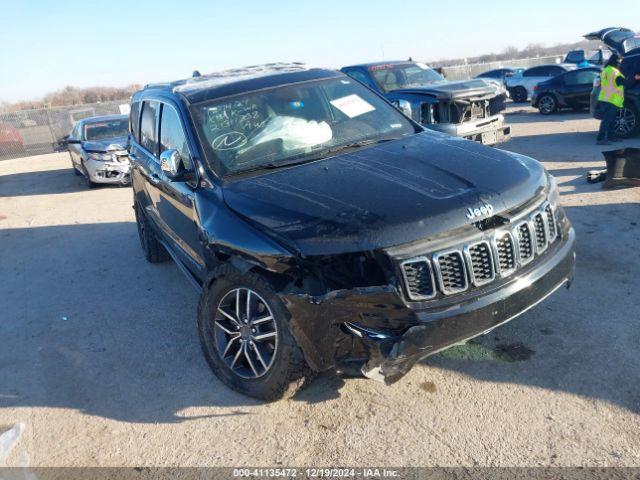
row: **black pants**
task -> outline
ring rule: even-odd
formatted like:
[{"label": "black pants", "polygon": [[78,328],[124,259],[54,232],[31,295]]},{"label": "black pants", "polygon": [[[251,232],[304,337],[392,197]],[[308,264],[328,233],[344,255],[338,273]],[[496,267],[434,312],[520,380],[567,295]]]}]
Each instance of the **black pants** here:
[{"label": "black pants", "polygon": [[597,139],[599,141],[607,140],[611,138],[615,137],[615,125],[618,113],[621,109],[608,102],[600,102],[599,107],[602,115],[602,119]]}]

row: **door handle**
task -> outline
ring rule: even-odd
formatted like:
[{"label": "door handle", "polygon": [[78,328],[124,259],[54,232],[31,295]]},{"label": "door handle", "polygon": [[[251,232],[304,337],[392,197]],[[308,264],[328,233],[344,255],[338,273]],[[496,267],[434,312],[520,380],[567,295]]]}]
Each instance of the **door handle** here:
[{"label": "door handle", "polygon": [[150,181],[155,185],[159,184],[161,180],[161,179],[157,173],[151,173],[149,177]]}]

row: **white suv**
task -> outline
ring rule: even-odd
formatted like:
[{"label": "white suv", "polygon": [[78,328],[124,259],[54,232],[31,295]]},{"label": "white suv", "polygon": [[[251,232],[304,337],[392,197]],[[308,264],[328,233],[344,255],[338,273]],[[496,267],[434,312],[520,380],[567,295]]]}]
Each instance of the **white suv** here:
[{"label": "white suv", "polygon": [[531,96],[533,92],[533,88],[539,83],[571,70],[575,69],[575,65],[559,64],[551,64],[532,67],[526,70],[521,75],[515,75],[506,79],[506,86],[513,101],[519,103],[526,102]]}]

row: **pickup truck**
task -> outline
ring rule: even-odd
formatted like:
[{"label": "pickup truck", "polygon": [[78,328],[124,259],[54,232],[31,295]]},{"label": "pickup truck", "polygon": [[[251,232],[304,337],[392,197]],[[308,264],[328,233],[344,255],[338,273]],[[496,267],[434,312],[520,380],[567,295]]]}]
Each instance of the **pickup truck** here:
[{"label": "pickup truck", "polygon": [[501,113],[506,107],[507,90],[497,82],[480,79],[450,82],[425,64],[409,61],[402,62],[396,61],[355,65],[343,67],[341,71],[383,96],[401,110],[404,114],[425,127],[455,136],[491,145],[507,141],[511,135],[511,127],[504,123],[504,117]]}]

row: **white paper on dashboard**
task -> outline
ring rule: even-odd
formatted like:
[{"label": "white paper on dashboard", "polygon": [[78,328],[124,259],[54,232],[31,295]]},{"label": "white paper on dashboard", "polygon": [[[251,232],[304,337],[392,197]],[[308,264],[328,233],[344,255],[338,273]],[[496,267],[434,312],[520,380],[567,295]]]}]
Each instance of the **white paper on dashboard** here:
[{"label": "white paper on dashboard", "polygon": [[375,108],[356,94],[352,94],[332,101],[330,103],[350,118],[353,118],[375,110]]}]

